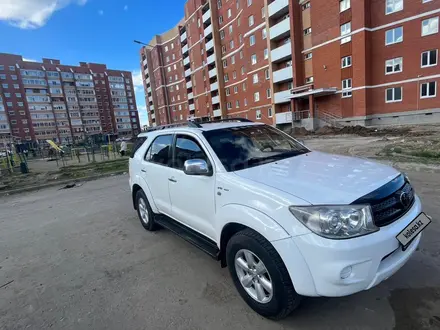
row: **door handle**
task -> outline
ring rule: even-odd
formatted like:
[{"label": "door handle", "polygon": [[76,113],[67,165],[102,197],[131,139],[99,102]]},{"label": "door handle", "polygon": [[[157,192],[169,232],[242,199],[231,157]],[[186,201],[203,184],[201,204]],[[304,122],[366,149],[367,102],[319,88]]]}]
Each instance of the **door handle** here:
[{"label": "door handle", "polygon": [[141,173],[142,172],[146,173],[147,171],[145,169],[141,169]]},{"label": "door handle", "polygon": [[178,181],[173,178],[168,178],[169,181],[176,183]]}]

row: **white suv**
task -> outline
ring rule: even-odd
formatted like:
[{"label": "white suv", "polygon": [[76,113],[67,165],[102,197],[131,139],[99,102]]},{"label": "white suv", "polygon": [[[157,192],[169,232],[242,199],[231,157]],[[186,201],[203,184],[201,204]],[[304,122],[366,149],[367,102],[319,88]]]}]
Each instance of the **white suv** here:
[{"label": "white suv", "polygon": [[345,296],[373,287],[393,274],[408,261],[420,242],[420,233],[432,220],[422,212],[421,203],[407,178],[393,168],[366,160],[312,151],[288,135],[270,126],[241,119],[196,124],[190,121],[186,126],[162,127],[139,135],[130,160],[130,183],[134,206],[145,229],[152,230],[160,226],[167,228],[203,250],[228,267],[235,285],[243,299],[259,314],[274,319],[284,318],[298,306],[302,296]]}]

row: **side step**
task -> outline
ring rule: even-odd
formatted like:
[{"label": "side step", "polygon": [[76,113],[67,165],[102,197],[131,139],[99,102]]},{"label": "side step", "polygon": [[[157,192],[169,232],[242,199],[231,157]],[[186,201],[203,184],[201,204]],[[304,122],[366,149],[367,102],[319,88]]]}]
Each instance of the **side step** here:
[{"label": "side step", "polygon": [[167,229],[176,234],[185,240],[194,245],[215,259],[219,261],[220,252],[215,242],[201,234],[174,220],[167,216],[160,214],[162,215],[156,215],[155,222]]}]

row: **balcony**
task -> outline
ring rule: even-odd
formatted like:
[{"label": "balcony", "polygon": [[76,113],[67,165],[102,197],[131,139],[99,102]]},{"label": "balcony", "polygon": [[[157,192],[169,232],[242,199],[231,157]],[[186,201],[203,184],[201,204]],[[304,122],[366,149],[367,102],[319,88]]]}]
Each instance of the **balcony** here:
[{"label": "balcony", "polygon": [[190,60],[189,57],[186,57],[186,59],[185,57],[183,61],[184,65],[185,66],[190,64]]},{"label": "balcony", "polygon": [[194,104],[190,104],[189,106],[189,110],[192,111],[196,110],[195,109],[195,105]]},{"label": "balcony", "polygon": [[213,43],[213,39],[211,40],[205,44],[206,51],[208,51],[214,47]]},{"label": "balcony", "polygon": [[270,38],[272,41],[281,39],[287,37],[290,33],[290,18],[288,17],[283,20],[270,28],[269,32],[270,34]]},{"label": "balcony", "polygon": [[287,67],[273,72],[273,81],[274,83],[278,83],[290,80],[294,79],[293,78],[293,68],[291,67]]},{"label": "balcony", "polygon": [[218,90],[218,82],[215,82],[211,84],[210,87],[211,92],[217,90]]},{"label": "balcony", "polygon": [[204,29],[204,34],[205,38],[212,34],[212,25],[210,25]]},{"label": "balcony", "polygon": [[211,12],[209,8],[203,15],[203,23],[207,22],[211,17]]},{"label": "balcony", "polygon": [[209,73],[209,78],[211,78],[217,76],[217,70],[218,69],[214,68],[210,70]]},{"label": "balcony", "polygon": [[187,82],[186,85],[187,89],[193,88],[192,87],[192,81],[191,80]]},{"label": "balcony", "polygon": [[153,111],[154,111],[154,105],[150,105],[150,110]]},{"label": "balcony", "polygon": [[149,84],[150,82],[150,78],[148,78],[150,77],[146,78],[146,83]]},{"label": "balcony", "polygon": [[188,45],[186,45],[182,47],[182,54],[186,54],[188,51]]},{"label": "balcony", "polygon": [[143,63],[144,66],[147,65],[147,59],[144,59],[142,63]]},{"label": "balcony", "polygon": [[187,77],[191,75],[191,69],[187,69],[185,72],[185,77]]},{"label": "balcony", "polygon": [[219,97],[220,96],[214,96],[216,97],[212,97],[212,102],[213,106],[214,104],[218,104],[220,102]]},{"label": "balcony", "polygon": [[207,59],[207,63],[208,65],[214,62],[215,60],[215,54],[210,55]]},{"label": "balcony", "polygon": [[193,93],[191,92],[192,93],[188,93],[188,100],[194,99],[193,98]]},{"label": "balcony", "polygon": [[214,110],[213,112],[213,116],[216,117],[221,117],[222,113],[221,114],[221,109],[217,109],[219,110]]},{"label": "balcony", "polygon": [[289,42],[271,51],[271,61],[275,63],[283,61],[291,58],[292,52],[291,46],[291,42]]},{"label": "balcony", "polygon": [[150,115],[151,119],[155,120],[153,119],[155,119],[155,114],[153,113],[151,114]]},{"label": "balcony", "polygon": [[148,93],[151,93],[151,87],[148,87],[147,90]]},{"label": "balcony", "polygon": [[287,0],[276,0],[269,4],[268,7],[268,14],[270,18],[275,18],[283,15],[289,12],[289,1]]},{"label": "balcony", "polygon": [[151,96],[148,98],[149,102],[153,102],[152,96]]},{"label": "balcony", "polygon": [[187,34],[185,31],[180,37],[181,42],[184,42],[187,38]]},{"label": "balcony", "polygon": [[286,91],[281,91],[274,94],[274,100],[275,104],[287,103],[290,102],[290,97],[291,95],[290,90],[284,90]]},{"label": "balcony", "polygon": [[147,75],[149,74],[148,69],[144,69],[144,74]]}]

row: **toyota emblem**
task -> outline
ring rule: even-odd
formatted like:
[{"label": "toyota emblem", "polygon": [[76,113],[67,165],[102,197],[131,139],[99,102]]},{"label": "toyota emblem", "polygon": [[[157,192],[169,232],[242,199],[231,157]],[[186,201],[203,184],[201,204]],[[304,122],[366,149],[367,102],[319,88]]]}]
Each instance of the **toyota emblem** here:
[{"label": "toyota emblem", "polygon": [[410,202],[410,197],[407,193],[403,191],[402,193],[401,191],[400,197],[400,201],[404,208],[407,208],[409,206]]}]

